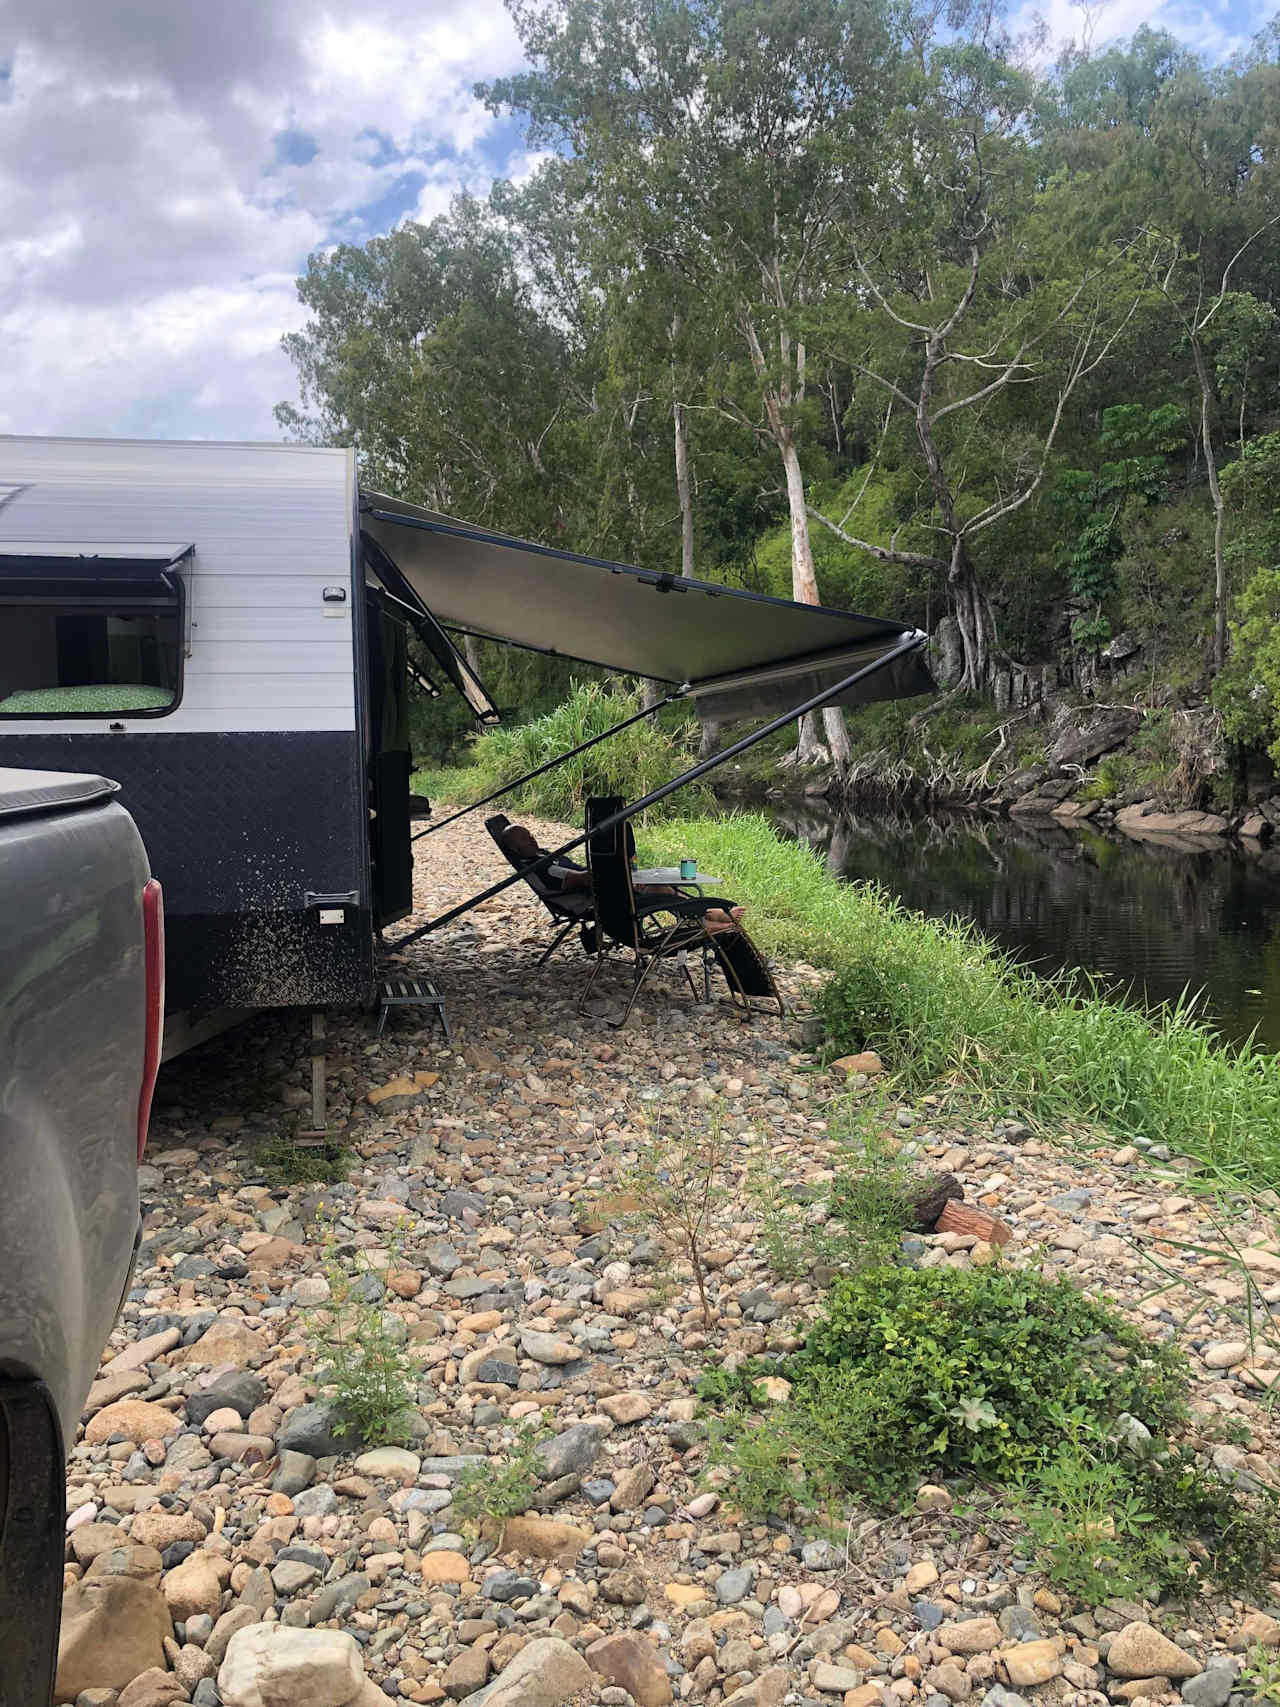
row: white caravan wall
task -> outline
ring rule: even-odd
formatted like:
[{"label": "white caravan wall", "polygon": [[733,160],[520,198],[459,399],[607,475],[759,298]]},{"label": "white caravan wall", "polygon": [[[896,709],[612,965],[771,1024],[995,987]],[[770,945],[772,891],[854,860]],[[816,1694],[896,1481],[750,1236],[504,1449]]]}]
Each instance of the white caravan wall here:
[{"label": "white caravan wall", "polygon": [[[150,733],[323,731],[354,729],[351,544],[355,475],[352,451],[264,445],[0,438],[0,499],[12,484],[27,487],[0,505],[0,539],[48,542],[192,542],[195,558],[183,569],[190,615],[181,705],[169,715],[148,718],[0,719],[0,738],[7,734],[104,733],[114,723]],[[346,602],[325,606],[324,587],[345,587]]]}]

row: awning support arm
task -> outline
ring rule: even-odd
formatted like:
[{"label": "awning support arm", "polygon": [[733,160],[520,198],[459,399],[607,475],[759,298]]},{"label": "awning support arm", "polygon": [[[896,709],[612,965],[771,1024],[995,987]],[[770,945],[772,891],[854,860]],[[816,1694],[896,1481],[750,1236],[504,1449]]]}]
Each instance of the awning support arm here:
[{"label": "awning support arm", "polygon": [[455,822],[459,819],[544,774],[636,723],[660,710],[667,705],[684,696],[686,689],[683,685],[655,703],[632,715],[603,732],[589,739],[451,815],[417,832],[410,840],[417,841]]},{"label": "awning support arm", "polygon": [[[852,687],[928,643],[926,634],[912,629],[886,654],[800,705],[789,710],[773,720],[607,818],[594,828],[598,831],[608,830],[645,810],[803,716],[823,708]],[[536,872],[545,871],[554,861],[584,845],[587,839],[585,832],[532,862],[522,872],[515,872],[391,944],[398,950],[457,918]]]}]

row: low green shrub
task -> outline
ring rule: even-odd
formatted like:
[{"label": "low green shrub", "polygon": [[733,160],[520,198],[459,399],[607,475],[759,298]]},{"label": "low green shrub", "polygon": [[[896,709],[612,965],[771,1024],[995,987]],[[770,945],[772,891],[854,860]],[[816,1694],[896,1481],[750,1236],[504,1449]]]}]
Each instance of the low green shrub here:
[{"label": "low green shrub", "polygon": [[[691,763],[695,726],[690,720],[669,728],[656,715],[637,723],[512,793],[503,804],[509,812],[512,806],[580,827],[588,796],[617,794],[634,801],[674,777]],[[487,731],[474,742],[476,786],[468,798],[477,799],[596,736],[642,709],[639,691],[611,690],[595,682],[577,685],[569,698],[548,715],[521,725]],[[691,795],[681,797],[687,808]]]},{"label": "low green shrub", "polygon": [[[799,1351],[783,1361],[709,1371],[698,1390],[719,1414],[712,1428],[713,1456],[731,1468],[736,1498],[750,1510],[772,1511],[789,1502],[812,1509],[832,1508],[852,1494],[873,1504],[896,1501],[923,1479],[957,1478],[1010,1488],[1038,1518],[1037,1536],[1049,1566],[1082,1582],[1081,1547],[1055,1549],[1063,1537],[1083,1536],[1086,1559],[1097,1559],[1089,1528],[1106,1505],[1106,1532],[1116,1525],[1116,1498],[1127,1489],[1121,1515],[1124,1535],[1150,1529],[1150,1544],[1130,1566],[1135,1587],[1186,1587],[1203,1567],[1224,1583],[1254,1579],[1265,1566],[1275,1511],[1247,1507],[1214,1471],[1164,1437],[1182,1421],[1189,1376],[1181,1356],[1171,1346],[1153,1346],[1112,1310],[1059,1281],[1016,1270],[920,1270],[890,1267],[839,1279]],[[768,1404],[759,1383],[765,1374],[783,1376],[792,1386],[786,1404]],[[1092,1484],[1082,1474],[1079,1442],[1098,1442]],[[1150,1447],[1135,1450],[1128,1442],[1147,1431]]]},{"label": "low green shrub", "polygon": [[[397,1319],[389,1319],[380,1297],[370,1297],[364,1283],[369,1270],[357,1252],[345,1258],[333,1227],[325,1229],[323,1267],[331,1298],[308,1319],[311,1350],[321,1364],[318,1380],[332,1388],[338,1419],[334,1432],[370,1446],[401,1443],[408,1438],[415,1409],[413,1370],[402,1334],[396,1333]],[[390,1266],[395,1268],[397,1259],[393,1242]]]},{"label": "low green shrub", "polygon": [[543,1431],[526,1422],[516,1432],[514,1441],[500,1464],[470,1465],[462,1472],[454,1491],[451,1515],[469,1530],[478,1534],[491,1524],[499,1524],[528,1510],[533,1503],[538,1487],[536,1447]]}]

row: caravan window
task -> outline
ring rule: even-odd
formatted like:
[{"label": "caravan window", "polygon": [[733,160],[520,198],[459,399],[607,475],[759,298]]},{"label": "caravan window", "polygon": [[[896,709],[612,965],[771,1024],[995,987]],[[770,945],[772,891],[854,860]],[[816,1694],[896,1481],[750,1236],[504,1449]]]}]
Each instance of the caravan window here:
[{"label": "caravan window", "polygon": [[181,697],[182,647],[181,583],[163,576],[141,581],[63,581],[28,577],[0,580],[0,717],[161,716],[175,707]]}]

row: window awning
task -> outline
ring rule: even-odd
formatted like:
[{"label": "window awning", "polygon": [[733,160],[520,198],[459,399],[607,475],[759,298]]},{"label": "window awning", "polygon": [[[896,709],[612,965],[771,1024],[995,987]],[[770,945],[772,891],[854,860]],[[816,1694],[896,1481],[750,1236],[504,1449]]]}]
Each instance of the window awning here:
[{"label": "window awning", "polygon": [[[676,685],[685,685],[705,715],[752,718],[787,709],[820,693],[897,648],[914,630],[901,623],[782,600],[550,548],[489,531],[371,492],[361,498],[362,523],[438,620],[453,630]],[[934,686],[917,647],[843,693],[833,703],[851,705],[927,692]]]},{"label": "window awning", "polygon": [[27,541],[0,538],[0,576],[45,575],[63,580],[116,578],[136,581],[162,575],[194,551],[193,544],[172,543]]}]

